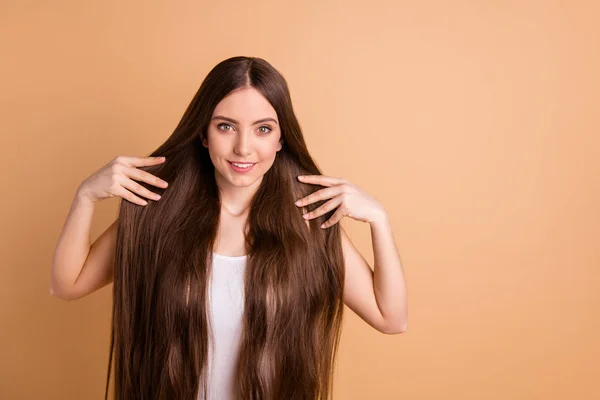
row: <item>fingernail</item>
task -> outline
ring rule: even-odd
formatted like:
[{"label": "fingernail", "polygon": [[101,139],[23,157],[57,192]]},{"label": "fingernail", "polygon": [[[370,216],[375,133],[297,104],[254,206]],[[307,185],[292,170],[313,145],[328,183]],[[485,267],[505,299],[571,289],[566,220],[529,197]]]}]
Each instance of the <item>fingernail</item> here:
[{"label": "fingernail", "polygon": [[303,218],[307,219],[308,218],[308,214],[304,214],[303,217]]},{"label": "fingernail", "polygon": [[299,206],[301,203],[301,201],[299,200],[295,202],[295,205]]}]

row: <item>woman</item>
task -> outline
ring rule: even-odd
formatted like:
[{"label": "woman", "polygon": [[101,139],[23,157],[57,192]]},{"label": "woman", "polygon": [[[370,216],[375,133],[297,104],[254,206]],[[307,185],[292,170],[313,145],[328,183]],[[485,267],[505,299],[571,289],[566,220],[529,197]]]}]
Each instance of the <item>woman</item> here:
[{"label": "woman", "polygon": [[[114,352],[114,399],[330,399],[334,364],[339,339],[344,303],[374,328],[386,333],[400,333],[406,329],[406,295],[401,265],[384,208],[374,199],[344,179],[323,176],[310,155],[294,112],[286,81],[277,70],[261,58],[233,57],[218,64],[207,76],[172,135],[148,158],[118,157],[81,183],[53,259],[51,294],[69,300],[80,298],[114,281],[111,344],[105,397],[107,398]],[[337,222],[345,215],[371,224],[377,273],[375,275]],[[118,218],[90,248],[87,242],[93,207],[96,201],[115,196],[123,197]]]}]

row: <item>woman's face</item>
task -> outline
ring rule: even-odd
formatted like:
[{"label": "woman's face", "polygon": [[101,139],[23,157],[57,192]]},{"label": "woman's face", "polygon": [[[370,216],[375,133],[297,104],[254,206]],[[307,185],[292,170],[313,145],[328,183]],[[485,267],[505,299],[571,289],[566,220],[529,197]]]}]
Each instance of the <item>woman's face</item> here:
[{"label": "woman's face", "polygon": [[[219,187],[258,185],[275,160],[276,154],[282,148],[281,135],[278,118],[275,110],[263,95],[254,88],[244,88],[233,92],[221,100],[216,107],[212,115],[207,131],[207,139],[202,140],[203,145],[208,148],[210,157],[215,167],[215,177]],[[248,168],[233,165],[233,162],[254,164]]]}]

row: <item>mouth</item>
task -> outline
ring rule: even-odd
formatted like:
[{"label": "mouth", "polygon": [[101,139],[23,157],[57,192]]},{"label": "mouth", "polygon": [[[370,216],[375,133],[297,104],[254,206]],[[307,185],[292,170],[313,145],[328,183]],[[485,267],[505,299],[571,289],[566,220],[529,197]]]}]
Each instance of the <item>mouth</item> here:
[{"label": "mouth", "polygon": [[230,161],[228,161],[229,164],[234,171],[239,172],[247,172],[251,170],[256,164],[257,163],[234,163]]}]

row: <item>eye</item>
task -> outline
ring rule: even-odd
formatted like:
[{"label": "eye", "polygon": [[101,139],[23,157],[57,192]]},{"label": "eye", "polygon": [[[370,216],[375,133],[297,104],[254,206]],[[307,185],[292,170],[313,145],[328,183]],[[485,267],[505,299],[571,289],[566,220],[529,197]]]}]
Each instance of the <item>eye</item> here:
[{"label": "eye", "polygon": [[259,131],[261,128],[265,128],[269,130],[267,131],[263,131],[260,133],[268,133],[272,131],[271,127],[264,125],[266,126],[263,126],[259,127]]},{"label": "eye", "polygon": [[226,123],[221,123],[217,125],[218,128],[222,130],[230,130],[228,129],[222,129],[222,126],[226,126],[231,127],[231,125]]}]

